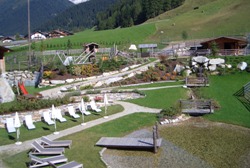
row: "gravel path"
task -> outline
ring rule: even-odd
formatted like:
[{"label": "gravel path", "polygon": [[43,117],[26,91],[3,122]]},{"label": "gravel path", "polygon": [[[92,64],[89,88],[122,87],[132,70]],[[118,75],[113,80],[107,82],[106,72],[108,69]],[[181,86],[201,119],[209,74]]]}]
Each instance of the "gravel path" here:
[{"label": "gravel path", "polygon": [[[120,154],[120,152],[119,151],[117,155],[117,151],[111,151],[107,150],[103,152],[103,157],[102,155],[103,160],[107,163],[110,168],[155,168],[153,167],[162,168],[189,168],[187,167],[193,168],[197,167],[208,168],[212,168],[207,163],[199,158],[194,156],[186,151],[171,143],[163,139],[162,143],[161,150],[156,154],[149,152],[145,155],[141,154],[141,152],[137,155],[135,154],[136,152],[130,155],[128,154]],[[152,132],[144,129],[142,130],[136,131],[131,134],[125,137],[135,137],[148,138],[152,137]]]}]

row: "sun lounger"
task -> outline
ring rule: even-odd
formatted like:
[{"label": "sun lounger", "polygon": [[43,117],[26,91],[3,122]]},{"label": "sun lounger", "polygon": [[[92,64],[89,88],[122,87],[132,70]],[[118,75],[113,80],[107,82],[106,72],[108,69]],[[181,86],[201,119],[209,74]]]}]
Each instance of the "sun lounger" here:
[{"label": "sun lounger", "polygon": [[97,106],[94,100],[93,99],[90,103],[91,109],[96,112],[101,112],[101,109],[97,108]]},{"label": "sun lounger", "polygon": [[60,155],[54,156],[43,158],[38,157],[29,153],[29,156],[31,160],[29,167],[30,168],[35,168],[39,167],[48,166],[50,164],[57,164],[67,162],[68,160],[64,155]]},{"label": "sun lounger", "polygon": [[53,141],[48,138],[44,136],[41,138],[41,144],[45,147],[69,147],[70,149],[72,142],[72,140],[53,140]]},{"label": "sun lounger", "polygon": [[16,132],[16,130],[14,126],[14,119],[12,118],[6,118],[6,128],[8,132],[9,133]]},{"label": "sun lounger", "polygon": [[31,154],[40,155],[59,155],[63,153],[64,153],[64,148],[45,148],[40,144],[36,141],[35,141],[31,144],[34,148],[31,150]]},{"label": "sun lounger", "polygon": [[80,112],[84,114],[85,115],[90,115],[91,113],[89,111],[88,112],[84,106],[83,108],[81,104],[79,104],[79,108],[78,106]]},{"label": "sun lounger", "polygon": [[75,110],[73,106],[68,106],[68,109],[69,115],[73,117],[74,118],[80,118],[80,115],[76,114]]},{"label": "sun lounger", "polygon": [[45,111],[47,112],[43,112],[43,118],[45,122],[49,125],[51,125],[55,124],[53,120],[51,120],[50,113],[49,111]]},{"label": "sun lounger", "polygon": [[30,115],[26,115],[25,118],[25,124],[29,130],[31,129],[35,129],[35,125],[33,123],[32,116]]},{"label": "sun lounger", "polygon": [[83,164],[81,164],[75,161],[70,161],[72,162],[69,162],[65,164],[58,166],[56,166],[52,163],[49,164],[56,168],[83,168]]},{"label": "sun lounger", "polygon": [[60,109],[56,109],[56,119],[60,121],[60,122],[64,122],[67,121],[66,118],[63,117],[61,113],[61,110]]}]

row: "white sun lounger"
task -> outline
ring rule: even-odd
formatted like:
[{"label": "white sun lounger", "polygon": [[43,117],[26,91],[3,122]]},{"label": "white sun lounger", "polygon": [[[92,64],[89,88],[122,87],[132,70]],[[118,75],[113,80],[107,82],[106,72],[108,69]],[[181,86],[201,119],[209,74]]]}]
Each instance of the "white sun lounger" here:
[{"label": "white sun lounger", "polygon": [[60,109],[56,109],[56,119],[60,121],[60,122],[64,122],[67,121],[66,118],[63,117],[61,113],[61,110]]},{"label": "white sun lounger", "polygon": [[49,125],[51,125],[55,124],[53,120],[51,120],[50,113],[49,111],[45,111],[47,112],[43,112],[43,118],[45,122]]},{"label": "white sun lounger", "polygon": [[70,149],[72,142],[72,140],[53,140],[53,141],[48,138],[44,136],[41,138],[41,144],[45,147],[69,147]]},{"label": "white sun lounger", "polygon": [[29,153],[29,157],[31,160],[29,167],[30,168],[35,168],[39,167],[48,166],[50,164],[57,164],[67,162],[68,160],[64,155],[50,156],[52,157],[41,158],[31,154],[32,153]]},{"label": "white sun lounger", "polygon": [[30,153],[36,155],[59,155],[63,153],[64,153],[64,148],[45,148],[40,144],[36,141],[34,141],[31,145],[35,148],[33,148]]},{"label": "white sun lounger", "polygon": [[30,115],[26,115],[25,118],[25,124],[29,130],[31,129],[35,129],[35,125],[33,123],[32,116]]},{"label": "white sun lounger", "polygon": [[12,133],[17,131],[16,130],[14,126],[14,119],[12,118],[6,118],[6,126],[8,133]]},{"label": "white sun lounger", "polygon": [[69,115],[73,117],[74,118],[80,118],[80,115],[76,114],[75,110],[73,106],[68,106],[68,109]]},{"label": "white sun lounger", "polygon": [[79,107],[79,111],[85,115],[90,115],[92,113],[88,111],[87,111],[85,107],[82,107],[81,103],[80,102],[78,109]]},{"label": "white sun lounger", "polygon": [[101,109],[97,108],[97,106],[94,100],[93,99],[90,103],[91,108],[92,110],[97,112],[101,112]]}]

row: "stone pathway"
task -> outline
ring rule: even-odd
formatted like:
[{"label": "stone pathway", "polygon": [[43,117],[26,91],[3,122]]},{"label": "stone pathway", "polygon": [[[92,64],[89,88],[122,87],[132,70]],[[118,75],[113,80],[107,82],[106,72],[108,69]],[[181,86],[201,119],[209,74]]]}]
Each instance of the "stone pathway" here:
[{"label": "stone pathway", "polygon": [[[144,112],[155,113],[159,113],[161,109],[157,109],[145,107],[130,103],[127,102],[115,101],[114,104],[119,104],[123,106],[124,107],[124,111],[109,116],[107,119],[101,118],[87,122],[85,126],[81,126],[79,123],[79,126],[72,127],[62,131],[57,135],[52,134],[48,135],[48,139],[49,138],[52,140],[72,134],[97,125],[114,120],[121,117],[138,112]],[[9,145],[0,146],[0,154],[1,158],[4,156],[13,155],[15,154],[29,149],[32,148],[31,143],[35,140],[39,140],[39,137],[38,139],[34,139],[27,141],[24,142],[20,145],[11,144]],[[2,161],[0,158],[0,166],[1,168],[5,168],[7,166],[4,166]]]}]

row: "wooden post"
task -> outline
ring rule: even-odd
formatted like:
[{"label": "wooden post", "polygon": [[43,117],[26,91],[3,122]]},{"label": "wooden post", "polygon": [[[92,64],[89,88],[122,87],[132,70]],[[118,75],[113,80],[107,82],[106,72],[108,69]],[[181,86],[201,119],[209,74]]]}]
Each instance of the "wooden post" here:
[{"label": "wooden post", "polygon": [[156,131],[156,139],[159,139],[159,134],[158,127],[158,123],[156,121],[155,125]]},{"label": "wooden post", "polygon": [[154,153],[157,153],[157,145],[156,132],[156,128],[154,125],[153,130],[153,141],[154,149]]},{"label": "wooden post", "polygon": [[210,113],[212,113],[212,102],[213,101],[209,100],[210,109]]}]

